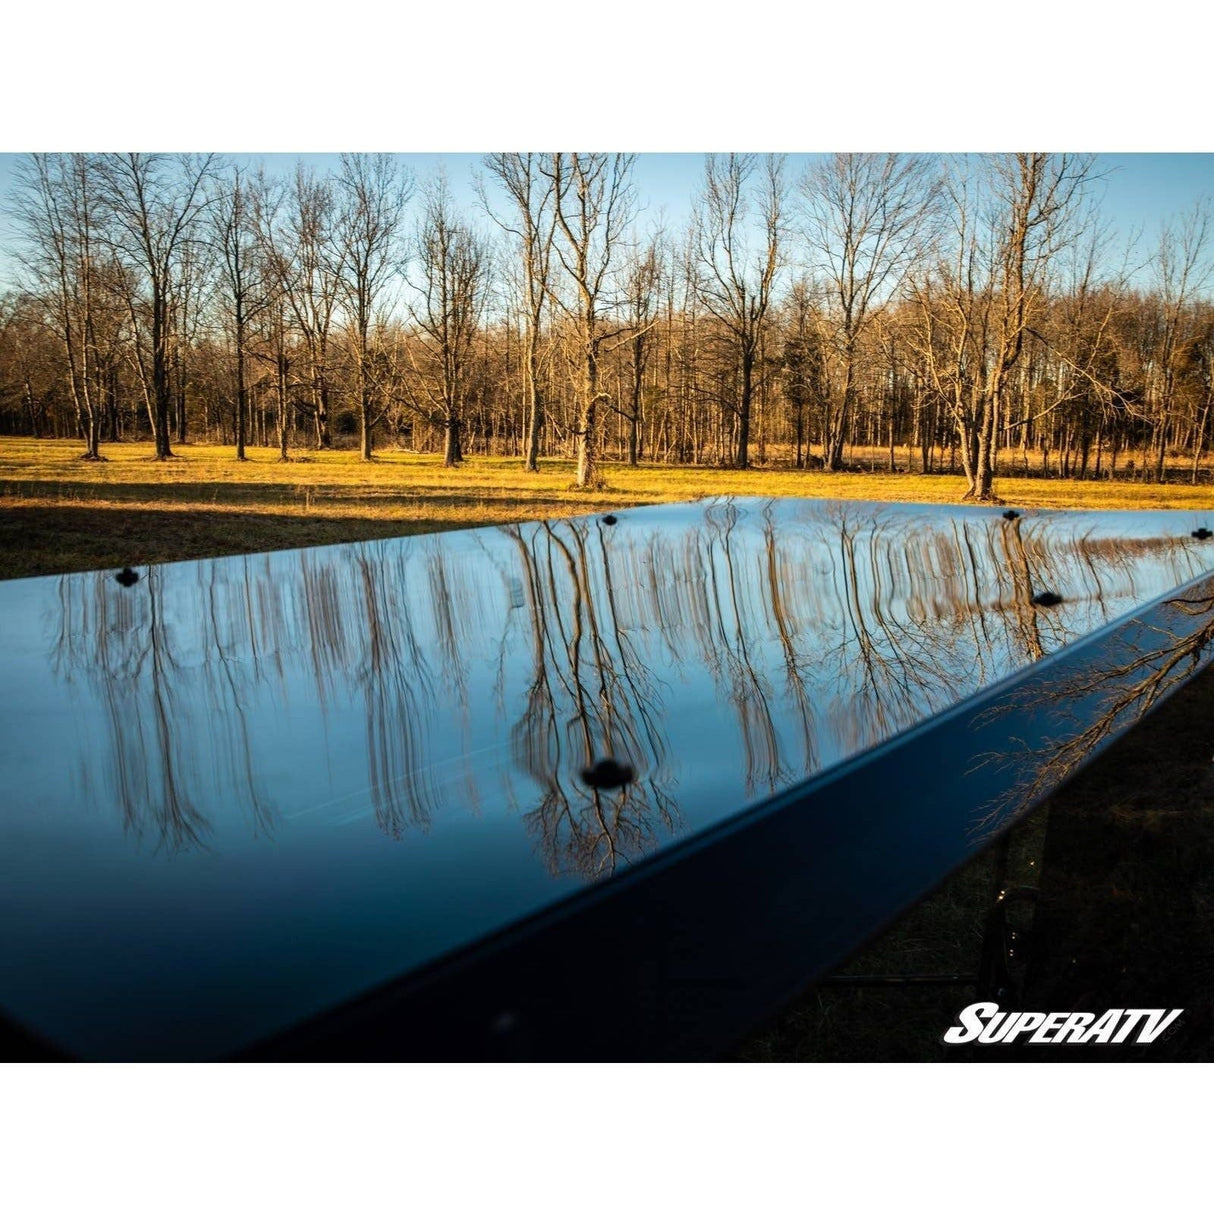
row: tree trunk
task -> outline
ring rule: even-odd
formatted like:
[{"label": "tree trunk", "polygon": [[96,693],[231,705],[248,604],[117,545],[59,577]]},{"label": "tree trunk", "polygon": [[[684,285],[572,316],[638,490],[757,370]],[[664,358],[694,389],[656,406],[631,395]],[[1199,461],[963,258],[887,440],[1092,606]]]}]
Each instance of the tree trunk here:
[{"label": "tree trunk", "polygon": [[323,372],[318,377],[315,393],[315,420],[317,449],[325,450],[330,449],[332,444],[329,420],[330,413],[329,402],[329,387],[327,378]]},{"label": "tree trunk", "polygon": [[526,387],[528,411],[526,445],[525,470],[531,472],[537,472],[543,412],[541,395],[538,384],[538,356],[535,336],[529,332],[526,362]]},{"label": "tree trunk", "polygon": [[153,311],[152,355],[153,361],[153,424],[155,443],[156,459],[166,459],[172,456],[170,429],[171,386],[167,354],[167,336],[163,301],[153,300]]},{"label": "tree trunk", "polygon": [[633,338],[632,362],[631,409],[628,419],[628,464],[635,468],[638,463],[644,374],[645,366],[644,335]]},{"label": "tree trunk", "polygon": [[994,449],[996,405],[994,400],[989,398],[982,403],[981,420],[977,436],[975,479],[972,495],[977,501],[986,502],[994,499],[993,487],[994,467],[993,461]]},{"label": "tree trunk", "polygon": [[369,398],[369,392],[364,382],[360,388],[360,452],[362,461],[369,461],[373,460],[372,437],[372,427],[370,414],[371,406]]},{"label": "tree trunk", "polygon": [[277,360],[277,383],[279,434],[279,461],[289,461],[288,449],[290,416],[288,378],[288,361],[280,350]]},{"label": "tree trunk", "polygon": [[577,478],[576,483],[579,488],[599,488],[602,483],[597,470],[597,458],[596,407],[600,398],[595,394],[588,393],[578,428],[576,448],[577,454]]},{"label": "tree trunk", "polygon": [[186,399],[187,389],[184,359],[179,356],[175,359],[175,366],[177,382],[176,388],[177,414],[177,443],[184,444],[187,440],[187,424]]},{"label": "tree trunk", "polygon": [[247,435],[246,430],[248,410],[248,395],[245,374],[243,347],[238,329],[238,342],[236,363],[237,367],[237,398],[235,416],[235,430],[236,460],[243,461],[247,459],[246,448]]},{"label": "tree trunk", "polygon": [[753,368],[755,352],[748,342],[743,342],[741,357],[742,380],[738,411],[738,425],[735,466],[740,469],[746,469],[749,465],[750,416],[753,391]]},{"label": "tree trunk", "polygon": [[444,426],[444,466],[450,468],[463,463],[460,438],[460,418],[450,415],[446,420]]},{"label": "tree trunk", "polygon": [[1191,479],[1191,483],[1197,484],[1198,480],[1200,462],[1204,447],[1206,428],[1211,407],[1211,400],[1207,399],[1203,408],[1198,425],[1196,426],[1193,444],[1193,459]]}]

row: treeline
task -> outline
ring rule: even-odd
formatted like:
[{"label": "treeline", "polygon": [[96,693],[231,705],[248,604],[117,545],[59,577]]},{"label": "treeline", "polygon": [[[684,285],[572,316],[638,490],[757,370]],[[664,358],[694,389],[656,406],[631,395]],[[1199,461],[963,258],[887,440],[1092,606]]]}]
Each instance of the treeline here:
[{"label": "treeline", "polygon": [[1214,303],[1207,297],[1212,234],[1202,205],[1161,231],[1157,246],[1137,257],[1113,252],[1099,212],[1091,157],[1033,154],[949,158],[902,155],[839,155],[821,159],[792,181],[779,157],[707,156],[685,229],[647,227],[636,203],[632,156],[570,153],[486,156],[474,214],[460,212],[443,177],[417,184],[393,156],[345,155],[332,174],[301,166],[283,180],[209,156],[52,154],[23,157],[8,205],[19,282],[0,299],[0,429],[11,434],[81,438],[86,458],[103,458],[103,443],[153,437],[160,458],[189,439],[280,450],[355,444],[367,460],[385,443],[442,454],[448,466],[479,453],[577,459],[579,484],[599,483],[601,459],[747,466],[780,463],[839,471],[855,465],[965,473],[971,497],[991,498],[994,473],[1036,469],[1069,477],[1204,478],[1214,387]]}]

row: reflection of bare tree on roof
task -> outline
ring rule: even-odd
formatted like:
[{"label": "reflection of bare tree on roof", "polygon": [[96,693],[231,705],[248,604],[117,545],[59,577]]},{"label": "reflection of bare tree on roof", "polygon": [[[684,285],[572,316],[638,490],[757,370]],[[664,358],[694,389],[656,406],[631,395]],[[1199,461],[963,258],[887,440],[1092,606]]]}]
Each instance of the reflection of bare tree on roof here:
[{"label": "reflection of bare tree on roof", "polygon": [[735,560],[733,537],[740,516],[737,507],[728,501],[709,507],[705,513],[705,592],[709,597],[712,626],[707,646],[709,666],[737,714],[746,763],[746,783],[749,794],[761,787],[774,792],[789,776],[780,760],[778,733],[771,709],[772,690],[769,681],[750,659],[751,639],[762,635],[749,609],[749,597],[738,581],[748,581],[751,572],[743,565],[741,553]]},{"label": "reflection of bare tree on roof", "polygon": [[[603,875],[649,850],[681,821],[675,780],[703,791],[706,759],[740,806],[871,746],[1107,622],[1158,587],[1183,585],[1208,568],[1208,552],[1185,539],[1104,537],[1094,524],[968,514],[925,522],[923,514],[861,504],[748,506],[721,500],[686,510],[682,523],[653,529],[590,519],[509,527],[469,539],[434,538],[153,569],[129,589],[105,575],[62,578],[55,650],[61,675],[88,685],[107,736],[81,774],[93,801],[118,804],[131,831],[153,830],[166,847],[188,848],[205,842],[213,805],[240,805],[260,835],[275,828],[272,779],[292,747],[331,746],[365,715],[365,765],[345,754],[327,769],[342,785],[327,804],[371,809],[382,831],[398,839],[447,812],[474,809],[490,794],[485,778],[501,780],[504,804],[522,810],[553,870]],[[590,787],[581,770],[609,756],[632,767],[636,777],[619,788]],[[509,744],[519,767],[540,785],[539,805],[523,800],[507,765],[488,758]],[[1064,591],[1062,604],[1042,610],[1031,598],[1044,588]],[[283,710],[302,713],[300,742],[285,736]]]},{"label": "reflection of bare tree on roof", "polygon": [[1010,717],[1019,722],[1027,719],[1032,735],[1004,753],[984,755],[982,761],[1019,771],[1019,778],[1011,792],[986,808],[976,827],[980,833],[990,830],[1009,815],[1034,804],[1069,777],[1104,744],[1143,718],[1160,702],[1196,674],[1214,655],[1214,578],[1207,578],[1174,598],[1166,600],[1152,624],[1137,622],[1127,625],[1095,652],[1095,657],[1050,680],[1046,689],[1027,689],[1006,699],[983,716],[984,723]]},{"label": "reflection of bare tree on roof", "polygon": [[988,530],[987,535],[992,541],[997,534],[1002,562],[996,556],[995,567],[1006,569],[1011,575],[1011,604],[1017,641],[1022,652],[1034,662],[1044,657],[1045,649],[1041,634],[1041,614],[1033,608],[1032,598],[1042,588],[1041,579],[1054,580],[1043,566],[1048,560],[1048,547],[1026,543],[1022,517],[1011,521],[1008,526]]},{"label": "reflection of bare tree on roof", "polygon": [[[310,669],[322,711],[341,690],[359,690],[365,703],[368,788],[377,824],[392,838],[403,838],[410,826],[427,829],[440,805],[430,735],[441,703],[452,699],[437,697],[437,671],[446,675],[447,686],[467,717],[467,692],[461,653],[467,591],[454,586],[441,549],[433,548],[423,564],[415,549],[382,550],[378,545],[359,544],[335,554],[299,553],[303,619],[295,620],[293,661]],[[422,605],[427,604],[435,642],[419,637]],[[429,593],[415,593],[423,583]]]},{"label": "reflection of bare tree on roof", "polygon": [[204,629],[203,650],[217,656],[216,668],[223,678],[204,679],[212,730],[211,741],[215,763],[234,788],[242,788],[257,830],[271,834],[275,816],[272,802],[263,790],[253,760],[246,704],[251,692],[249,684],[259,676],[245,668],[233,653],[225,635],[230,601],[222,592],[228,588],[222,575],[224,566],[212,563],[198,566],[199,580],[207,609],[199,621]]},{"label": "reflection of bare tree on roof", "polygon": [[[461,705],[467,721],[466,671],[459,655],[475,613],[469,609],[469,588],[451,574],[442,551],[433,552],[421,572],[432,592],[426,597],[410,594],[408,556],[352,547],[337,562],[308,552],[299,553],[299,579],[284,578],[274,557],[198,563],[192,570],[196,587],[180,581],[182,569],[151,569],[133,588],[120,587],[110,575],[76,576],[60,580],[60,617],[54,644],[58,671],[65,679],[85,675],[101,704],[110,739],[81,774],[89,787],[104,783],[90,798],[120,804],[129,829],[142,830],[151,821],[168,847],[198,846],[209,829],[199,805],[211,799],[247,808],[257,833],[270,832],[276,814],[255,761],[249,707],[271,688],[278,703],[290,702],[289,682],[297,671],[309,672],[323,716],[338,692],[361,688],[366,704],[368,785],[377,820],[386,832],[398,838],[409,824],[427,826],[438,802],[428,732],[441,702]],[[420,640],[416,631],[418,605],[429,601],[434,642]],[[440,701],[425,648],[433,643],[449,694]],[[170,579],[178,597],[172,627],[166,621],[162,599]]]},{"label": "reflection of bare tree on roof", "polygon": [[[814,554],[814,562],[801,561],[779,600],[768,603],[785,654],[801,657],[793,666],[814,681],[820,697],[833,681],[838,697],[819,718],[820,726],[835,731],[847,753],[863,749],[955,701],[958,687],[982,685],[1013,668],[1035,661],[1109,619],[1109,605],[1131,589],[1136,560],[1166,564],[1175,583],[1189,579],[1197,567],[1184,559],[1185,544],[1173,539],[1100,539],[1084,533],[1068,535],[1057,520],[1029,525],[980,516],[954,520],[946,527],[923,527],[921,521],[869,506],[841,503],[810,515],[803,526],[778,532],[769,517],[765,532],[769,566],[795,544]],[[1031,602],[1036,593],[1051,586],[1082,586],[1086,592],[1059,614],[1044,613]],[[824,597],[819,586],[827,579],[834,593]]]},{"label": "reflection of bare tree on roof", "polygon": [[[477,611],[480,604],[476,585],[470,585],[460,573],[461,566],[452,564],[440,541],[431,539],[427,567],[430,599],[438,651],[438,672],[448,692],[446,702],[458,707],[463,753],[466,757],[471,749],[471,721],[467,657],[477,630],[488,629],[501,621],[491,621]],[[475,805],[479,800],[479,789],[469,764],[465,761],[463,787],[470,804]]]},{"label": "reflection of bare tree on roof", "polygon": [[809,692],[812,674],[812,660],[809,654],[798,651],[794,632],[795,622],[790,620],[785,602],[790,588],[786,562],[781,558],[771,504],[763,512],[764,522],[763,531],[767,586],[772,619],[776,626],[784,663],[786,694],[795,706],[803,752],[802,772],[817,770],[820,764],[815,711]]},{"label": "reflection of bare tree on roof", "polygon": [[995,649],[992,623],[981,609],[991,603],[990,564],[978,554],[968,523],[944,528],[917,528],[897,514],[841,503],[811,517],[786,543],[798,542],[815,554],[815,563],[801,590],[801,599],[814,595],[793,617],[807,668],[828,703],[820,728],[833,732],[835,752],[853,753],[872,745],[953,701],[957,685],[983,676]]},{"label": "reflection of bare tree on roof", "polygon": [[859,733],[850,743],[857,747],[894,732],[901,724],[914,719],[941,698],[947,685],[942,675],[953,634],[948,618],[937,618],[932,634],[923,628],[924,619],[894,617],[881,610],[883,574],[878,551],[894,539],[878,520],[841,509],[832,521],[837,524],[836,544],[831,550],[836,589],[845,613],[844,631],[833,655],[842,685],[851,699],[845,714],[837,714],[837,726],[849,725]]},{"label": "reflection of bare tree on roof", "polygon": [[366,695],[368,763],[371,795],[377,822],[391,837],[401,838],[409,824],[429,828],[435,805],[427,732],[434,711],[433,678],[411,620],[411,602],[398,592],[407,582],[407,558],[392,561],[374,560],[366,552],[356,558],[365,624],[365,646],[358,676]]},{"label": "reflection of bare tree on roof", "polygon": [[[920,517],[849,504],[808,510],[801,519],[767,508],[759,534],[738,525],[744,514],[729,501],[706,506],[702,526],[687,531],[681,543],[658,533],[613,549],[626,564],[614,572],[608,531],[594,523],[511,530],[526,559],[534,654],[527,710],[514,735],[516,754],[550,791],[540,810],[548,837],[558,833],[570,812],[569,772],[592,755],[618,752],[609,710],[623,689],[594,661],[610,607],[616,640],[604,653],[625,671],[650,671],[665,653],[675,676],[698,661],[715,683],[717,702],[733,706],[737,729],[721,734],[722,753],[739,753],[748,792],[773,790],[844,755],[859,752],[956,701],[966,687],[978,688],[1057,649],[1119,613],[1136,560],[1152,564],[1175,584],[1191,575],[1180,544],[1170,539],[1107,539],[1068,530],[1058,519],[1013,525],[993,514],[925,527]],[[1066,587],[1071,597],[1059,612],[1043,611],[1031,602],[1035,593],[1052,586]],[[595,535],[604,557],[604,577],[590,578],[586,555]],[[619,629],[618,585],[628,588],[629,626]],[[791,764],[785,751],[796,737],[804,762]],[[562,731],[560,712],[572,702],[571,724]],[[771,676],[783,668],[782,687]]]},{"label": "reflection of bare tree on roof", "polygon": [[312,672],[319,706],[326,712],[335,692],[335,682],[339,674],[344,677],[354,664],[354,646],[352,638],[345,625],[349,605],[345,588],[349,580],[342,577],[343,570],[333,561],[304,550],[299,555],[304,617],[308,651],[312,656]]},{"label": "reflection of bare tree on roof", "polygon": [[[609,544],[601,528],[595,543],[585,522],[540,525],[525,536],[521,527],[506,528],[518,548],[532,635],[532,672],[524,713],[511,732],[516,760],[545,788],[540,804],[525,817],[538,836],[553,872],[571,869],[591,877],[609,873],[655,845],[657,829],[673,830],[678,814],[669,790],[671,778],[666,761],[666,743],[659,724],[662,705],[656,683],[621,623],[615,597]],[[579,771],[608,756],[632,767],[636,778],[617,789],[592,788],[578,777]],[[591,560],[594,548],[602,570],[602,601],[596,604]]]},{"label": "reflection of bare tree on roof", "polygon": [[78,776],[89,800],[98,800],[95,785],[109,786],[121,808],[125,829],[139,835],[153,829],[158,844],[177,850],[201,845],[208,826],[186,789],[198,769],[198,756],[191,751],[190,713],[193,705],[176,691],[177,666],[160,599],[159,570],[149,570],[135,597],[106,575],[62,577],[58,586],[62,612],[55,657],[58,672],[68,681],[82,674],[94,689],[105,709],[105,723],[110,736],[108,748],[91,750]]}]

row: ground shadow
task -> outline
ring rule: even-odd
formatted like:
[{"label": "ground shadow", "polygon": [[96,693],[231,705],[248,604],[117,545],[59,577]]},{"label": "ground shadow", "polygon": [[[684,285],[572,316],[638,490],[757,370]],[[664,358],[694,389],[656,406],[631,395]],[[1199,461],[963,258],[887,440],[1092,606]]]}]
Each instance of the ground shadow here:
[{"label": "ground shadow", "polygon": [[[153,509],[116,509],[103,506],[67,505],[59,507],[17,506],[0,511],[0,578],[35,576],[297,548],[336,543],[372,540],[451,529],[461,524],[421,520],[313,517],[264,511]],[[503,519],[481,519],[482,526],[509,521]]]}]

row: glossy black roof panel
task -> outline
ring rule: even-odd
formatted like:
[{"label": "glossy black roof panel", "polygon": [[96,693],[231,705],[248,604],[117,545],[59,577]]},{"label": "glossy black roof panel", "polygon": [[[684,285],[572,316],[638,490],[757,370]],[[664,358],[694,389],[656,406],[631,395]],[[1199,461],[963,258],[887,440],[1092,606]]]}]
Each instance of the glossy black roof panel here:
[{"label": "glossy black roof panel", "polygon": [[716,499],[585,518],[145,568],[129,587],[107,572],[0,583],[0,675],[7,689],[0,712],[0,1011],[70,1053],[115,1058],[221,1056],[276,1033],[560,899],[884,741],[1214,568],[1214,543],[1190,537],[1205,520],[1187,512],[1031,513],[1007,520],[1000,510],[764,499]]}]

